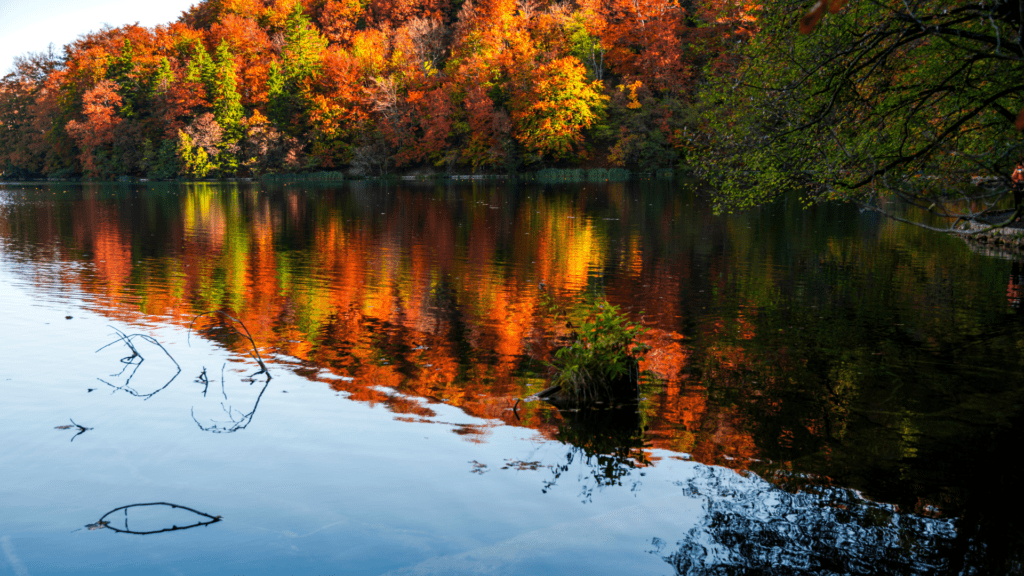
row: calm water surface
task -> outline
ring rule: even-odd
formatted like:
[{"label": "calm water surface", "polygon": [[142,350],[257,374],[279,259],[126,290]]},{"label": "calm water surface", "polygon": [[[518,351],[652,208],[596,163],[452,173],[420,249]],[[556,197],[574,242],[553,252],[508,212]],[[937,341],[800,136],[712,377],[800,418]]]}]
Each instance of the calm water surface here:
[{"label": "calm water surface", "polygon": [[[848,574],[1021,573],[1022,497],[1013,463],[1021,456],[1024,347],[1019,265],[971,251],[962,242],[829,205],[803,211],[795,202],[730,217],[714,217],[701,199],[676,182],[547,186],[378,184],[254,186],[213,184],[145,186],[0,184],[0,564],[0,573],[23,574]],[[649,327],[647,368],[660,378],[644,388],[640,408],[563,414],[541,402],[515,402],[548,386],[546,362],[564,327],[545,310],[546,300],[566,306],[596,292]],[[213,310],[229,313],[247,327],[271,375],[262,374],[239,324]]]}]

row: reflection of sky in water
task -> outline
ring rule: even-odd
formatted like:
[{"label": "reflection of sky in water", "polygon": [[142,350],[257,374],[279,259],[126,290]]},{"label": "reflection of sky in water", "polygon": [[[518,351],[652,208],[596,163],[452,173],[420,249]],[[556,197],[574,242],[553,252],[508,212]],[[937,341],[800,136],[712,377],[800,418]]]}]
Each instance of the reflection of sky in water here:
[{"label": "reflection of sky in water", "polygon": [[[566,446],[538,438],[530,430],[499,425],[489,428],[485,443],[468,442],[451,430],[461,424],[490,424],[442,404],[435,404],[433,421],[395,422],[393,413],[352,401],[279,365],[252,426],[240,433],[213,435],[200,431],[189,414],[217,413],[220,365],[224,364],[229,397],[244,399],[254,386],[240,381],[254,366],[198,337],[187,346],[183,329],[160,327],[150,332],[171,351],[184,370],[172,385],[146,400],[115,391],[97,380],[119,371],[124,350],[94,351],[113,338],[109,323],[129,333],[137,330],[78,308],[78,294],[64,293],[61,302],[44,302],[25,293],[23,280],[11,275],[7,258],[1,271],[0,358],[4,410],[0,431],[6,447],[0,455],[0,535],[8,570],[15,574],[263,574],[336,572],[350,574],[661,574],[670,569],[665,560],[730,564],[737,561],[709,533],[717,512],[763,525],[799,522],[794,514],[821,516],[814,503],[785,515],[773,512],[787,496],[754,477],[676,459],[666,452],[656,466],[631,471],[621,487],[595,489],[589,469],[577,458],[545,494],[541,490],[552,475],[550,465],[565,464]],[[225,518],[212,526],[151,536],[135,536],[83,529],[110,509],[133,502],[171,501]],[[133,378],[135,387],[158,386],[173,366],[139,345],[147,360]],[[947,522],[916,520],[918,533],[948,533]],[[74,430],[54,430],[71,419],[91,429],[70,443]],[[214,378],[206,399],[194,377],[205,368]],[[540,462],[539,468],[505,466],[509,461]]]},{"label": "reflection of sky in water", "polygon": [[[97,573],[269,574],[290,573],[698,574],[715,567],[788,566],[792,571],[872,573],[883,556],[889,573],[929,573],[936,548],[950,553],[951,520],[922,519],[836,489],[791,495],[755,476],[680,458],[684,451],[700,462],[777,472],[789,464],[764,464],[809,454],[811,468],[832,469],[821,439],[852,430],[845,446],[855,458],[902,464],[915,457],[923,422],[876,405],[871,386],[895,377],[871,366],[905,370],[947,330],[925,314],[902,334],[886,335],[892,313],[953,312],[968,326],[1003,302],[980,296],[957,309],[931,251],[909,258],[886,247],[862,248],[893,228],[871,226],[858,235],[757,230],[769,217],[715,221],[698,213],[684,216],[675,200],[649,214],[621,188],[608,188],[609,207],[584,209],[579,198],[541,194],[521,199],[514,215],[502,200],[462,200],[409,192],[393,205],[358,187],[335,202],[306,195],[220,194],[207,185],[174,199],[150,195],[134,213],[130,196],[107,202],[96,192],[63,205],[26,197],[32,211],[0,203],[0,436],[7,446],[0,454],[0,566],[16,574]],[[520,404],[521,422],[507,410],[526,390],[516,366],[536,342],[539,280],[564,294],[598,280],[613,300],[642,303],[656,338],[652,366],[674,376],[648,408],[645,441],[653,467],[602,469],[602,459],[554,441],[587,428]],[[225,519],[211,526],[144,537],[84,529],[108,511],[130,503],[175,502]],[[225,327],[207,323],[186,342],[189,314],[224,305],[241,315],[262,344],[274,376],[268,385],[243,379],[257,368]],[[113,329],[154,335],[173,354],[182,372],[151,344],[135,341],[147,361],[125,367],[125,346],[96,350],[116,337]],[[818,381],[839,396],[823,424],[797,390],[760,384]],[[872,266],[893,272],[894,297],[877,300]],[[842,329],[857,332],[853,356],[844,352],[851,341],[832,325],[853,310],[880,315],[852,315]],[[809,371],[801,360],[820,351],[827,376]],[[797,471],[775,484],[814,485],[816,480]],[[175,516],[148,511],[139,522],[176,524]],[[244,422],[258,399],[251,425],[233,434],[208,434]],[[780,220],[807,227],[814,217],[799,212]],[[868,346],[884,333],[880,357]],[[822,231],[848,225],[831,218]],[[90,430],[62,429],[73,420]],[[867,416],[847,416],[868,403]],[[892,484],[858,478],[873,487]]]},{"label": "reflection of sky in water", "polygon": [[[469,443],[451,432],[454,424],[482,422],[444,405],[433,406],[443,424],[394,422],[392,413],[345,400],[323,386],[277,369],[254,425],[240,434],[209,435],[199,430],[189,415],[192,406],[202,403],[201,386],[185,376],[147,401],[115,392],[95,379],[120,369],[116,355],[93,354],[95,347],[111,339],[106,320],[74,308],[39,307],[3,274],[2,316],[8,320],[0,338],[5,373],[3,405],[19,409],[5,414],[0,427],[8,445],[2,456],[2,533],[8,537],[5,554],[34,573],[137,573],[141,564],[190,574],[261,573],[343,566],[346,573],[376,573],[426,562],[469,566],[477,560],[512,565],[534,562],[555,569],[560,561],[595,569],[657,567],[662,561],[641,553],[654,532],[669,535],[688,522],[682,512],[700,510],[669,481],[644,478],[642,491],[608,490],[583,505],[572,476],[540,498],[547,470],[500,470],[506,460],[558,461],[564,449],[555,443],[531,440],[531,431],[502,426],[491,430],[486,444]],[[131,502],[171,501],[225,517],[223,522],[209,527],[146,538],[79,530],[111,509]],[[181,330],[164,330],[155,334],[175,355],[188,376],[227,360],[229,379],[249,370],[199,338],[188,348]],[[92,428],[71,444],[72,431],[53,429],[70,419]],[[566,550],[586,551],[586,558],[562,557]],[[487,465],[485,474],[472,474],[473,461]],[[678,502],[678,508],[666,507],[665,499]],[[477,550],[473,558],[459,556]]]}]

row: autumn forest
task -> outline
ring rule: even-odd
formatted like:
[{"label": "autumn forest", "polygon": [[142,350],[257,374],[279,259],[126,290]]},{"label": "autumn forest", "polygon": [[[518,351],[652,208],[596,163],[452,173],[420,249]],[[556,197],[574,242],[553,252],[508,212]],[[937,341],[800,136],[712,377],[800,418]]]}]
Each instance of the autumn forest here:
[{"label": "autumn forest", "polygon": [[512,172],[555,166],[580,167],[671,168],[683,163],[693,92],[703,76],[730,68],[729,48],[751,33],[754,19],[741,3],[710,0],[694,3],[671,0],[308,0],[204,0],[171,23],[152,28],[130,25],[87,33],[62,50],[22,55],[0,84],[0,168],[6,176],[115,178],[125,176],[159,179],[250,176],[279,172],[342,171],[368,176],[402,172]]}]

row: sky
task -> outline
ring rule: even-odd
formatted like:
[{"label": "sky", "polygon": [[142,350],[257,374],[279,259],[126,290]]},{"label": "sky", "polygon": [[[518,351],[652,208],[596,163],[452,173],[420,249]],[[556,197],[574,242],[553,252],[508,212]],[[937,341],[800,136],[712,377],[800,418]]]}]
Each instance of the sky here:
[{"label": "sky", "polygon": [[45,51],[51,41],[58,51],[82,34],[98,30],[106,24],[116,27],[135,22],[148,27],[172,22],[184,11],[200,0],[0,0],[0,77],[10,71],[15,57],[24,53]]}]

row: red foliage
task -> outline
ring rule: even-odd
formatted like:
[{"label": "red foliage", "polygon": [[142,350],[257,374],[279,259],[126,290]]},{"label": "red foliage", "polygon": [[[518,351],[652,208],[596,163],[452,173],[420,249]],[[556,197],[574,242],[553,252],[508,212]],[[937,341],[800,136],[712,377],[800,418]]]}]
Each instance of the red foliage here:
[{"label": "red foliage", "polygon": [[67,124],[66,129],[68,133],[78,144],[80,151],[80,159],[84,171],[91,175],[98,175],[98,168],[96,164],[96,152],[101,148],[113,142],[115,130],[122,121],[117,115],[117,110],[122,104],[122,99],[118,92],[119,86],[113,81],[105,80],[98,83],[84,94],[82,112],[84,117],[81,121],[73,120]]}]

